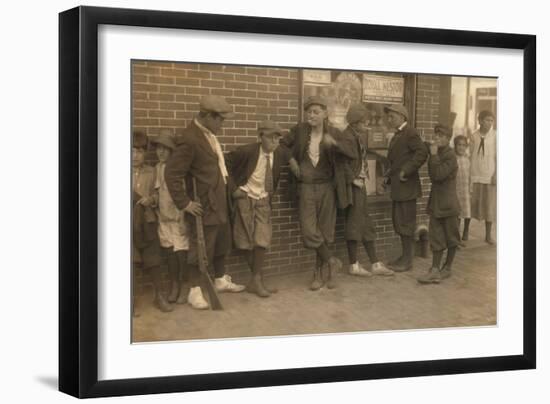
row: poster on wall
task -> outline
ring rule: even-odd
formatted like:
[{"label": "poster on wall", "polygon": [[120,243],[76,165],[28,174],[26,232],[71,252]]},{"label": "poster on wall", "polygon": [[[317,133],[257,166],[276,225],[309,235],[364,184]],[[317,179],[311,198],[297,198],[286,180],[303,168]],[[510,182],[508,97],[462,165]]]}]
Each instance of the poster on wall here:
[{"label": "poster on wall", "polygon": [[363,102],[374,103],[403,104],[404,102],[404,87],[405,81],[404,77],[386,76],[371,74],[363,74]]}]

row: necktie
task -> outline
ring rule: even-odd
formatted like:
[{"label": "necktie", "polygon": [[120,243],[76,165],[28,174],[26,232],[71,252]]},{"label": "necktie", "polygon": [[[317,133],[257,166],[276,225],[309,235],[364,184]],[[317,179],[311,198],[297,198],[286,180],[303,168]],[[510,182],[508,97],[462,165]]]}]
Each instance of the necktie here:
[{"label": "necktie", "polygon": [[478,152],[478,156],[479,155],[481,151],[482,156],[484,156],[485,149],[484,145],[484,141],[485,137],[481,137],[480,145],[479,146],[477,154]]},{"label": "necktie", "polygon": [[267,193],[272,194],[274,190],[273,183],[272,170],[271,165],[270,156],[271,155],[267,154],[265,156],[266,160],[265,181],[265,190]]}]

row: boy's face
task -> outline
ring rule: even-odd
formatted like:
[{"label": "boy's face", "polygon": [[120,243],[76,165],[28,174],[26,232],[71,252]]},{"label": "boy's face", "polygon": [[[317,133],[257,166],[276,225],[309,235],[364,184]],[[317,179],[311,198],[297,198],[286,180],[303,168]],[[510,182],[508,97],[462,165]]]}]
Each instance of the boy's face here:
[{"label": "boy's face", "polygon": [[135,167],[140,167],[143,165],[145,157],[145,150],[140,148],[137,148],[133,147],[132,150],[132,166]]},{"label": "boy's face", "polygon": [[461,140],[457,142],[455,148],[456,154],[462,156],[466,154],[467,145],[465,141]]},{"label": "boy's face", "polygon": [[390,127],[397,129],[398,128],[405,122],[405,117],[399,113],[398,113],[394,111],[388,111],[387,116],[387,121]]},{"label": "boy's face", "polygon": [[480,131],[484,133],[488,132],[493,126],[494,124],[494,117],[490,116],[488,116],[483,119],[479,121],[480,125]]},{"label": "boy's face", "polygon": [[156,149],[156,153],[159,160],[162,163],[166,162],[169,157],[171,153],[171,149],[161,144],[157,144]]},{"label": "boy's face", "polygon": [[323,124],[324,119],[328,117],[328,111],[321,106],[315,104],[308,107],[306,111],[306,119],[309,124],[314,127],[317,127]]},{"label": "boy's face", "polygon": [[435,134],[435,143],[436,143],[438,147],[443,147],[448,145],[449,143],[449,137],[445,134],[441,132],[437,131]]},{"label": "boy's face", "polygon": [[218,134],[223,125],[223,123],[225,119],[222,115],[215,113],[210,113],[205,116],[205,117],[202,124],[214,134]]},{"label": "boy's face", "polygon": [[265,153],[270,153],[272,152],[278,147],[280,138],[280,134],[276,133],[271,133],[273,134],[265,134],[260,136],[260,140],[262,149]]},{"label": "boy's face", "polygon": [[362,134],[364,134],[367,132],[369,120],[367,116],[366,118],[362,120],[355,123],[354,122],[353,128],[358,132]]}]

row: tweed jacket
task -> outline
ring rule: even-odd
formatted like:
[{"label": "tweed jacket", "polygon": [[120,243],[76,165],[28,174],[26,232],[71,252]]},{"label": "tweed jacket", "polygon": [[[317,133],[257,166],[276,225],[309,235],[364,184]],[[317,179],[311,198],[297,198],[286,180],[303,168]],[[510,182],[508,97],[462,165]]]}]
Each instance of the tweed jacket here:
[{"label": "tweed jacket", "polygon": [[458,216],[460,212],[460,206],[457,195],[456,188],[456,180],[458,169],[458,165],[456,155],[453,149],[449,146],[439,147],[437,155],[430,155],[428,162],[428,170],[432,185],[427,207],[427,213],[437,218],[454,216]]},{"label": "tweed jacket", "polygon": [[[391,186],[391,199],[395,201],[406,201],[420,198],[422,193],[418,170],[425,162],[428,156],[427,150],[416,130],[407,124],[402,130],[398,130],[391,140],[388,151],[388,159],[390,163],[389,179]],[[400,181],[399,176],[401,171],[403,171],[407,180],[405,181]]]},{"label": "tweed jacket", "polygon": [[228,217],[227,196],[226,185],[218,164],[218,155],[213,149],[205,135],[193,121],[176,140],[176,148],[166,163],[165,174],[166,184],[174,202],[178,209],[184,209],[194,197],[192,178],[196,179],[198,196],[203,209],[203,225],[215,225],[227,223]]},{"label": "tweed jacket", "polygon": [[[351,204],[353,199],[352,194],[351,185],[346,179],[346,167],[348,159],[354,159],[358,158],[357,151],[354,143],[355,139],[344,136],[337,128],[327,125],[326,130],[338,143],[333,147],[327,149],[322,143],[320,146],[320,153],[326,153],[332,168],[334,185],[336,190],[338,208],[344,209]],[[311,126],[306,122],[298,124],[291,129],[289,133],[282,138],[280,143],[283,150],[296,160],[297,162],[301,162],[306,156],[309,145],[311,133]],[[291,175],[290,178],[295,178]]]}]

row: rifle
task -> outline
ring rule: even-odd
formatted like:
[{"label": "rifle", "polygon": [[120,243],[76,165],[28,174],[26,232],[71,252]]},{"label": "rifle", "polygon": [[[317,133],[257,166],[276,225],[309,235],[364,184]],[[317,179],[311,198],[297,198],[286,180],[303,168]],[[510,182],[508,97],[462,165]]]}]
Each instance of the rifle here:
[{"label": "rifle", "polygon": [[[202,216],[195,216],[197,236],[197,244],[198,248],[197,255],[198,264],[201,274],[201,283],[206,290],[211,310],[224,310],[211,277],[208,271],[208,257],[207,257]],[[194,197],[195,202],[200,202],[198,195],[196,183],[196,179],[192,177]]]}]

